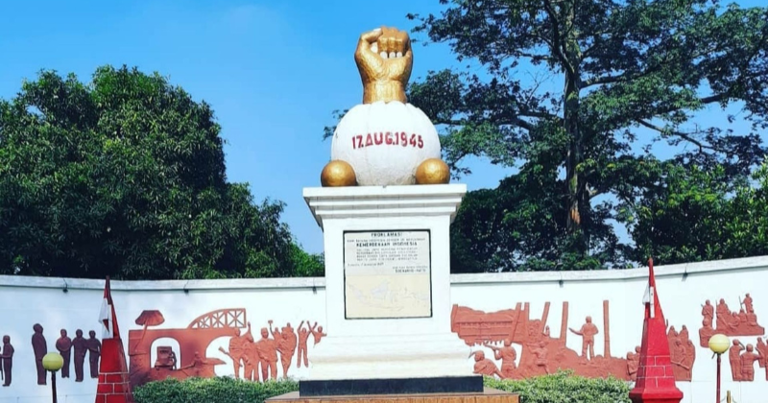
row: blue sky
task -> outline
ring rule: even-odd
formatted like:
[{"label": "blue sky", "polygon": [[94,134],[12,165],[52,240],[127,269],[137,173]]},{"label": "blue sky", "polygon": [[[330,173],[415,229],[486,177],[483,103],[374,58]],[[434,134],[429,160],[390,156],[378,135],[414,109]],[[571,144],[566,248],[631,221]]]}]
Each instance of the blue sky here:
[{"label": "blue sky", "polygon": [[[303,187],[319,185],[319,173],[330,157],[330,141],[322,141],[322,127],[333,124],[332,110],[351,107],[361,101],[362,92],[353,54],[359,33],[384,25],[408,29],[414,24],[405,18],[406,13],[436,13],[442,8],[437,0],[391,0],[379,3],[347,0],[217,1],[131,1],[115,2],[84,0],[72,1],[37,0],[5,3],[0,17],[0,98],[10,98],[18,91],[24,78],[33,79],[40,69],[53,69],[62,74],[73,72],[86,82],[97,67],[106,64],[135,66],[147,73],[157,71],[185,89],[198,100],[205,100],[213,106],[227,143],[225,147],[228,179],[234,182],[249,182],[257,202],[267,197],[284,201],[287,205],[283,218],[303,246],[311,252],[322,252],[322,234],[301,197]],[[446,46],[415,47],[413,81],[430,71],[458,65]],[[471,189],[494,187],[508,170],[475,160],[467,162],[475,173],[461,180]],[[741,0],[742,6],[757,6],[763,0]],[[709,115],[706,120],[722,119],[722,115]]]}]

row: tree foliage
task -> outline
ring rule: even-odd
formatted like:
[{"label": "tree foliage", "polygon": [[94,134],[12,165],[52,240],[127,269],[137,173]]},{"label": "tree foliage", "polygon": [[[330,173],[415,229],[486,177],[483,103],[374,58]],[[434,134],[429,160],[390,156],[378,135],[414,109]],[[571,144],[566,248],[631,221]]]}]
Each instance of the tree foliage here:
[{"label": "tree foliage", "polygon": [[[715,237],[714,233],[674,237],[684,227],[662,229],[653,221],[692,214],[718,214],[717,205],[709,205],[710,211],[687,211],[704,206],[678,205],[664,214],[647,214],[645,209],[661,201],[661,193],[679,190],[690,177],[705,194],[727,195],[722,183],[739,183],[763,160],[766,150],[760,139],[768,109],[768,8],[724,6],[717,0],[453,0],[440,0],[448,6],[438,15],[408,15],[419,22],[414,31],[426,35],[426,42],[447,43],[460,61],[473,61],[484,68],[437,70],[409,87],[409,101],[422,109],[442,129],[445,157],[457,174],[468,173],[460,161],[468,155],[486,157],[493,163],[515,168],[519,172],[503,180],[498,188],[470,193],[454,226],[454,268],[460,271],[559,269],[622,266],[628,260],[645,260],[616,236],[613,223],[626,224],[638,246],[670,249],[665,255],[672,260],[702,258]],[[725,122],[710,127],[703,124],[697,115],[712,107],[738,111],[747,128],[741,131],[729,130]],[[649,149],[655,142],[664,142],[677,153],[668,160],[658,160]],[[520,77],[516,72],[524,67],[534,69],[541,80]],[[559,81],[557,88],[547,89],[545,80]],[[740,252],[749,255],[765,249],[746,248]],[[666,182],[670,186],[660,193],[655,189]],[[712,229],[720,219],[710,216]],[[710,175],[708,184],[701,174]]]},{"label": "tree foliage", "polygon": [[706,171],[696,168],[686,170],[670,164],[664,181],[657,187],[647,189],[639,205],[622,211],[635,213],[638,217],[627,217],[633,237],[638,245],[633,258],[637,260],[649,255],[657,256],[663,261],[674,263],[762,255],[768,255],[768,165],[764,164],[751,175],[752,183],[745,181],[729,183],[724,169],[720,168]]},{"label": "tree foliage", "polygon": [[15,98],[0,101],[0,274],[102,278],[107,275],[125,279],[149,279],[290,276],[296,272],[294,264],[305,253],[295,246],[287,226],[279,220],[284,204],[267,200],[255,205],[247,184],[227,183],[220,128],[208,103],[194,101],[190,95],[158,75],[146,75],[136,69],[99,67],[89,84],[81,83],[73,74],[63,78],[53,71],[42,71],[36,81],[25,82]]}]

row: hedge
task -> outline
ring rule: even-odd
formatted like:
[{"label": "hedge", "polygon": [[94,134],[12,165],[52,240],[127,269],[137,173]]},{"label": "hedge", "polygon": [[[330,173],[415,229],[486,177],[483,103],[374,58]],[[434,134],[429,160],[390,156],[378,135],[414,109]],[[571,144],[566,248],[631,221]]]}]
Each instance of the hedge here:
[{"label": "hedge", "polygon": [[523,380],[498,380],[491,378],[485,378],[486,387],[517,393],[520,397],[520,403],[630,403],[629,394],[630,389],[627,381],[614,378],[587,378],[579,376],[574,376],[572,371],[563,371],[552,375],[528,378]]},{"label": "hedge", "polygon": [[[273,381],[262,383],[238,380],[228,377],[219,377],[210,379],[192,378],[180,381],[174,379],[152,382],[137,388],[133,393],[137,403],[261,403],[267,398],[298,390],[298,383],[294,381]],[[486,386],[519,394],[521,403],[630,403],[628,382],[613,378],[604,379],[575,376],[568,371],[545,376],[531,378],[523,380],[498,380],[490,378],[485,379]]]},{"label": "hedge", "polygon": [[229,377],[218,377],[216,378],[191,378],[181,381],[171,378],[161,381],[150,382],[134,389],[134,398],[136,403],[261,403],[268,398],[290,392],[298,390],[298,383],[294,381],[270,381],[263,383],[239,380]]}]

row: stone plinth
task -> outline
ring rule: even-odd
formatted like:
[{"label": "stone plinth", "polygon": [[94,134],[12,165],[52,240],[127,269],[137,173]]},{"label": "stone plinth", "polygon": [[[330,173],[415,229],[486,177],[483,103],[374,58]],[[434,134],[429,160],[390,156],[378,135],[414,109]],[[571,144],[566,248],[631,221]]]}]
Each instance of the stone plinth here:
[{"label": "stone plinth", "polygon": [[443,185],[368,187],[304,188],[304,197],[318,223],[324,232],[326,283],[326,338],[313,349],[311,379],[421,378],[440,376],[461,376],[471,374],[470,349],[450,329],[451,320],[449,230],[466,189],[466,185]]},{"label": "stone plinth", "polygon": [[299,396],[299,392],[293,392],[267,399],[266,402],[273,403],[361,403],[470,403],[519,403],[519,396],[514,394],[489,388],[485,388],[483,392],[475,393],[418,394],[369,395],[329,396],[307,397]]}]

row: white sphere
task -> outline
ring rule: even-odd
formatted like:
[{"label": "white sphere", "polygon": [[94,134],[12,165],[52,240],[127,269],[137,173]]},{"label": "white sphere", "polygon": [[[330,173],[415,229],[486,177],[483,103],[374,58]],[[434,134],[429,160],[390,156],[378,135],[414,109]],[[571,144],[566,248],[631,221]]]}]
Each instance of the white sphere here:
[{"label": "white sphere", "polygon": [[415,183],[415,170],[425,160],[431,158],[441,158],[441,146],[437,130],[429,119],[421,110],[410,104],[394,101],[386,103],[361,104],[351,108],[338,124],[332,140],[331,160],[344,160],[353,167],[359,186],[411,185]]}]

